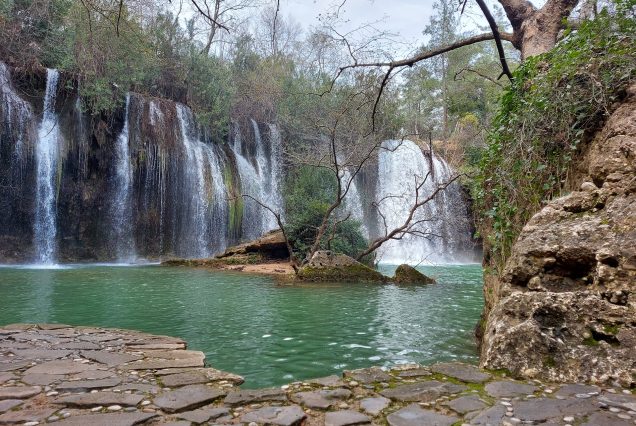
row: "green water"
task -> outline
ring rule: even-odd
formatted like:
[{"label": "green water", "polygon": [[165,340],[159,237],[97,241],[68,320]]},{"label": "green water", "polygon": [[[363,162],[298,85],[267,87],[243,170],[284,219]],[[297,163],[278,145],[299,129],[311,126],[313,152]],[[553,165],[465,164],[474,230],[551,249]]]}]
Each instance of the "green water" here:
[{"label": "green water", "polygon": [[[91,266],[52,270],[0,268],[0,324],[19,322],[47,322],[127,328],[182,337],[189,343],[189,348],[204,351],[210,366],[244,375],[246,379],[246,388],[278,385],[292,381],[338,373],[345,369],[409,362],[427,363],[443,360],[476,361],[476,348],[471,334],[483,307],[481,269],[478,265],[421,268],[439,280],[437,285],[407,288],[390,285],[328,285],[280,286],[267,277],[158,266],[135,267]],[[383,272],[391,273],[393,268],[383,266]]]}]

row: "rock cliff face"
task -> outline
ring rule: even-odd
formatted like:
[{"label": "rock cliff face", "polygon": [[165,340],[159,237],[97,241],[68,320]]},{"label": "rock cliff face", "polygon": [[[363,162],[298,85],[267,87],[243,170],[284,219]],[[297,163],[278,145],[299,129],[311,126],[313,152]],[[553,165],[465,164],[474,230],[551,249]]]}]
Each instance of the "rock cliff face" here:
[{"label": "rock cliff face", "polygon": [[481,350],[481,366],[495,369],[504,368],[519,376],[561,381],[617,382],[632,387],[636,382],[636,228],[636,86],[631,86],[625,100],[612,114],[578,161],[579,172],[572,182],[578,189],[568,195],[550,202],[528,222],[517,241],[501,278],[487,277],[485,291],[487,302],[486,321]]}]

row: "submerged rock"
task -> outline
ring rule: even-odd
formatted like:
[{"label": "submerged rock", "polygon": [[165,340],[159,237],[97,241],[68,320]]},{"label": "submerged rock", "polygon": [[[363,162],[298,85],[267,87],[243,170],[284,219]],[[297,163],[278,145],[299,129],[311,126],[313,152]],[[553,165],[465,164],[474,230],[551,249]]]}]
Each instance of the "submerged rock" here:
[{"label": "submerged rock", "polygon": [[402,264],[396,269],[395,274],[393,281],[398,284],[432,284],[436,282],[433,278],[428,277],[414,268],[406,264]]},{"label": "submerged rock", "polygon": [[388,277],[344,254],[336,254],[330,251],[317,251],[312,257],[310,261],[298,271],[298,278],[303,281],[326,282],[374,282],[383,283],[389,281]]}]

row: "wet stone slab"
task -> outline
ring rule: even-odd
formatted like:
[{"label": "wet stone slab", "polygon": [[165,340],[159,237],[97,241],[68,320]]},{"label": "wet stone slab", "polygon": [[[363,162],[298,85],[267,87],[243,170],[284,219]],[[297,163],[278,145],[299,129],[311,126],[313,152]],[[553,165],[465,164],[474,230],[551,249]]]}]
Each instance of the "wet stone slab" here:
[{"label": "wet stone slab", "polygon": [[623,409],[636,412],[636,396],[632,395],[620,394],[616,394],[605,392],[598,399],[599,401],[608,405],[609,406],[617,407]]},{"label": "wet stone slab", "polygon": [[42,389],[38,386],[8,386],[4,387],[0,387],[0,400],[11,399],[23,399],[31,397],[36,395],[40,393]]},{"label": "wet stone slab", "polygon": [[464,364],[456,363],[439,363],[431,366],[430,368],[432,372],[445,375],[467,383],[483,383],[491,379],[492,375],[480,370],[476,367]]},{"label": "wet stone slab", "polygon": [[215,420],[220,417],[226,416],[230,414],[229,409],[224,407],[217,407],[215,408],[201,408],[196,410],[184,412],[177,415],[180,418],[197,424]]},{"label": "wet stone slab", "polygon": [[80,415],[69,417],[55,423],[56,425],[65,426],[131,426],[143,423],[143,422],[157,416],[157,414],[147,413],[106,413],[104,414],[100,414]]},{"label": "wet stone slab", "polygon": [[227,393],[221,389],[202,385],[189,385],[173,391],[165,392],[157,396],[154,400],[154,404],[165,411],[169,413],[193,409],[209,403],[223,396]]},{"label": "wet stone slab", "polygon": [[185,350],[186,344],[181,339],[124,330],[46,325],[20,325],[11,330],[0,328],[0,424],[10,424],[109,425],[158,425],[225,424],[298,426],[351,425],[364,424],[397,426],[466,424],[475,425],[512,425],[516,424],[625,426],[636,424],[636,397],[627,389],[613,388],[609,385],[565,384],[514,381],[496,372],[484,372],[473,366],[454,363],[437,364],[429,367],[412,364],[396,366],[393,370],[367,368],[267,389],[238,389],[243,377],[206,366],[202,352]]},{"label": "wet stone slab", "polygon": [[580,395],[598,395],[600,392],[600,388],[596,386],[585,385],[581,384],[568,384],[560,387],[558,391],[554,395],[558,397],[570,397]]},{"label": "wet stone slab", "polygon": [[28,369],[24,374],[38,374],[61,375],[79,373],[92,370],[105,369],[107,368],[107,366],[71,360],[58,360],[46,362],[35,366]]},{"label": "wet stone slab", "polygon": [[251,390],[244,390],[229,392],[224,401],[226,404],[233,405],[248,404],[269,401],[287,401],[287,394],[282,389],[274,388],[269,389]]},{"label": "wet stone slab", "polygon": [[444,404],[457,413],[462,414],[462,415],[471,412],[484,409],[489,405],[476,395],[469,395],[467,396],[463,396],[452,400]]},{"label": "wet stone slab", "polygon": [[116,386],[121,383],[121,379],[117,378],[106,378],[108,379],[90,380],[79,380],[63,382],[55,386],[57,391],[68,391],[72,392],[83,391],[87,390],[108,388]]},{"label": "wet stone slab", "polygon": [[416,401],[427,402],[432,401],[442,396],[454,394],[468,390],[468,386],[450,383],[445,383],[437,381],[427,381],[425,382],[403,385],[398,386],[394,388],[381,391],[381,395],[394,400],[406,402],[411,402]]},{"label": "wet stone slab", "polygon": [[340,387],[345,385],[345,383],[340,376],[332,375],[326,377],[314,379],[309,380],[308,383],[322,386],[331,387]]},{"label": "wet stone slab", "polygon": [[63,375],[57,375],[37,373],[35,374],[27,374],[22,377],[21,380],[24,384],[35,385],[46,386],[62,380],[67,376]]},{"label": "wet stone slab", "polygon": [[440,414],[434,411],[422,409],[418,404],[412,404],[387,416],[387,421],[390,426],[421,426],[425,425],[448,426],[452,425],[460,420],[458,417],[449,416]]},{"label": "wet stone slab", "polygon": [[370,384],[376,382],[386,382],[392,379],[392,376],[387,373],[383,370],[376,367],[371,368],[354,370],[350,371],[345,371],[344,376],[352,379],[357,382],[365,384]]},{"label": "wet stone slab", "polygon": [[245,414],[241,416],[240,421],[243,423],[251,423],[286,426],[293,426],[298,424],[307,417],[302,408],[296,405],[281,407],[265,407]]},{"label": "wet stone slab", "polygon": [[117,405],[124,406],[135,406],[143,400],[143,396],[139,395],[117,393],[113,392],[99,392],[83,394],[63,396],[55,399],[52,402],[57,405],[61,405],[84,408],[88,407]]},{"label": "wet stone slab", "polygon": [[344,389],[334,389],[332,390],[324,390],[308,392],[302,392],[292,395],[291,399],[296,402],[297,402],[308,408],[322,409],[326,409],[334,405],[339,401],[348,399],[352,395],[351,391]]},{"label": "wet stone slab", "polygon": [[486,384],[485,389],[490,396],[497,398],[502,397],[513,397],[521,395],[526,395],[533,394],[538,389],[536,386],[510,381],[497,381]]},{"label": "wet stone slab", "polygon": [[23,400],[13,399],[8,399],[4,400],[0,400],[0,413],[3,413],[12,409],[20,405],[24,402]]},{"label": "wet stone slab", "polygon": [[28,409],[8,411],[1,415],[0,416],[0,424],[10,424],[34,422],[40,422],[52,415],[58,409],[52,408],[30,408]]},{"label": "wet stone slab", "polygon": [[430,370],[425,368],[414,368],[416,369],[401,371],[399,372],[398,377],[405,378],[416,378],[420,377],[429,376],[432,374]]},{"label": "wet stone slab", "polygon": [[340,426],[359,425],[370,424],[371,420],[369,417],[359,412],[351,410],[340,410],[342,411],[328,412],[325,416],[325,426]]},{"label": "wet stone slab", "polygon": [[593,412],[598,409],[598,404],[587,399],[563,400],[547,398],[537,398],[525,401],[516,401],[513,405],[515,416],[523,421],[541,422],[545,422],[549,420],[557,420],[570,415],[582,415]]},{"label": "wet stone slab", "polygon": [[365,412],[373,416],[377,416],[386,408],[390,405],[391,401],[390,399],[383,397],[374,397],[370,398],[366,398],[360,401],[360,408]]},{"label": "wet stone slab", "polygon": [[630,419],[623,419],[618,417],[616,413],[606,412],[598,412],[589,416],[585,421],[581,423],[581,426],[634,426],[634,421]]}]

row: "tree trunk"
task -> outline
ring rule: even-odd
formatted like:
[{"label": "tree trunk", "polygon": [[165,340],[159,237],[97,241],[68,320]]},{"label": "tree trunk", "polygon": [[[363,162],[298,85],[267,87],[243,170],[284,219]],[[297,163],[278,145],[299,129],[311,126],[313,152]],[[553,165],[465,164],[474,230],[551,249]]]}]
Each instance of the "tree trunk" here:
[{"label": "tree trunk", "polygon": [[521,51],[521,60],[544,53],[552,49],[556,44],[559,31],[563,28],[563,23],[580,0],[549,0],[541,9],[537,9],[528,0],[498,0],[503,7],[513,28],[513,45]]}]

